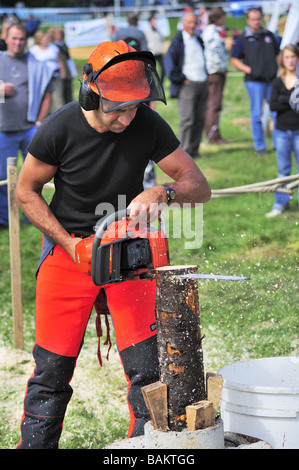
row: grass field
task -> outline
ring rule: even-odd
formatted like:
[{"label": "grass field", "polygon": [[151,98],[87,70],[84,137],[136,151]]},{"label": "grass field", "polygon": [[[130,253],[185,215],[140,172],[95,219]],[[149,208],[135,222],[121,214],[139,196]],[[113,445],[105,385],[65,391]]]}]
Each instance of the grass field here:
[{"label": "grass field", "polygon": [[[200,319],[204,336],[203,348],[206,371],[214,372],[230,362],[261,357],[299,355],[298,320],[298,193],[296,189],[288,212],[274,219],[266,219],[265,214],[272,208],[273,194],[269,193],[240,195],[226,198],[213,198],[203,207],[203,240],[200,247],[186,249],[187,238],[176,238],[175,233],[170,233],[171,264],[198,264],[201,273],[248,275],[252,278],[247,282],[218,282],[202,281],[198,283],[199,291]],[[0,310],[0,448],[14,448],[19,438],[19,425],[26,381],[32,370],[31,350],[34,339],[35,270],[40,255],[41,235],[35,228],[21,222],[22,279],[25,351],[14,350],[10,283],[9,240],[7,231],[0,231],[0,251],[1,261],[0,284],[1,299]],[[125,401],[126,384],[114,344],[108,361],[100,368],[96,356],[97,341],[93,314],[86,335],[85,344],[80,357],[72,384],[75,392],[67,413],[60,447],[66,449],[100,448],[117,439],[125,437],[128,424],[128,414]],[[249,115],[249,105],[241,75],[231,70],[226,84],[221,124],[223,136],[232,142],[225,146],[201,146],[201,157],[196,160],[213,189],[221,189],[269,180],[276,177],[276,159],[269,134],[267,139],[269,152],[264,158],[254,153],[249,124],[233,125],[235,118],[247,119]],[[177,101],[168,100],[168,106],[158,104],[158,110],[167,120],[176,132],[178,126]],[[165,182],[164,177],[157,168],[157,182]],[[75,94],[80,83],[75,80]],[[81,71],[83,61],[77,65]],[[106,346],[102,346],[104,356]]]}]

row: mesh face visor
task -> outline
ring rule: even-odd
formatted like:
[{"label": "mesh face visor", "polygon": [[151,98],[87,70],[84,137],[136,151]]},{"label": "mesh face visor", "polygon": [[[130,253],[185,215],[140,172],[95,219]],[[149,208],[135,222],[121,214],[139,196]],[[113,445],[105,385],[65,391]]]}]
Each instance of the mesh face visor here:
[{"label": "mesh face visor", "polygon": [[115,57],[99,70],[93,73],[92,84],[96,86],[96,91],[99,95],[102,109],[104,113],[108,113],[136,103],[155,101],[161,101],[166,104],[166,99],[163,87],[155,67],[155,59],[151,52],[145,51],[139,52],[129,52]]}]

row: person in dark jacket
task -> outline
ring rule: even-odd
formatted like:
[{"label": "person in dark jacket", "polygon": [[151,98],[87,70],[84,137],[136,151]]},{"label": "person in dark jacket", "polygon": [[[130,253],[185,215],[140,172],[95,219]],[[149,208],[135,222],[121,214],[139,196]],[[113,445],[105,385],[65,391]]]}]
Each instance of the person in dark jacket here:
[{"label": "person in dark jacket", "polygon": [[279,47],[278,42],[273,34],[262,26],[263,17],[260,8],[250,8],[247,14],[247,26],[242,34],[238,36],[234,42],[231,54],[231,63],[236,69],[245,73],[245,84],[248,94],[250,102],[250,112],[252,133],[255,149],[260,156],[266,155],[266,145],[262,123],[263,106],[265,100],[269,103],[272,83],[277,73],[277,57],[279,53]]},{"label": "person in dark jacket", "polygon": [[179,136],[182,148],[194,158],[199,156],[198,150],[200,144],[204,126],[207,101],[208,97],[208,87],[207,74],[204,55],[204,45],[202,39],[196,32],[197,22],[197,18],[195,14],[189,12],[184,15],[182,23],[183,27],[182,31],[179,31],[172,41],[164,58],[165,74],[171,80],[170,93],[171,98],[178,98],[178,110],[180,122],[179,127]]}]

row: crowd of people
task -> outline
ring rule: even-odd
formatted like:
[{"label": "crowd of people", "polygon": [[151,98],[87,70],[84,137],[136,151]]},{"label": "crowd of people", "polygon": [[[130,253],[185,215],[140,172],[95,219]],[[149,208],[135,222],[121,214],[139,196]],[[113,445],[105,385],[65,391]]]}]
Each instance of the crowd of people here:
[{"label": "crowd of people", "polygon": [[[186,12],[182,20],[182,27],[170,44],[164,59],[166,75],[170,80],[170,96],[178,99],[179,127],[179,137],[183,148],[193,157],[198,157],[203,132],[207,133],[205,143],[211,144],[216,143],[222,145],[227,143],[220,133],[219,125],[223,93],[228,67],[228,55],[223,38],[224,32],[225,13],[219,6],[211,9],[208,15],[206,11],[202,11],[199,17],[192,11]],[[244,73],[244,83],[249,97],[251,129],[254,148],[261,157],[267,154],[265,134],[265,122],[269,116],[268,109],[272,118],[273,133],[272,141],[277,157],[278,177],[289,176],[292,168],[292,151],[294,155],[299,173],[299,114],[289,101],[297,80],[296,73],[299,60],[299,50],[297,44],[289,45],[280,50],[281,38],[263,27],[263,14],[260,8],[251,7],[246,14],[247,25],[242,33],[235,34],[230,54],[231,66]],[[288,209],[289,197],[285,194],[276,192],[273,208],[266,216],[273,218]]]},{"label": "crowd of people", "polygon": [[[162,84],[166,75],[170,81],[170,97],[178,99],[179,129],[178,133],[182,148],[194,158],[200,157],[200,146],[212,144],[224,145],[230,142],[221,135],[220,122],[224,88],[226,82],[229,59],[234,68],[244,73],[244,83],[249,97],[251,128],[254,148],[259,156],[266,155],[265,123],[271,115],[273,131],[273,146],[277,154],[278,176],[287,176],[291,166],[285,162],[283,169],[280,146],[276,139],[282,129],[281,106],[275,103],[275,97],[271,96],[272,86],[278,75],[285,73],[285,67],[282,62],[278,63],[280,52],[280,39],[263,26],[263,14],[259,8],[250,8],[246,15],[247,25],[243,33],[235,33],[231,51],[226,50],[225,12],[220,6],[209,9],[200,8],[197,15],[193,7],[184,12],[178,32],[168,46],[156,25],[157,17],[155,13],[150,14],[148,29],[142,30],[138,25],[138,14],[134,13],[128,15],[128,25],[118,29],[112,39],[116,41],[121,39],[137,50],[149,50],[154,54]],[[46,116],[73,100],[73,79],[76,75],[76,69],[65,42],[63,27],[54,27],[46,31],[40,28],[40,20],[32,17],[21,23],[16,14],[3,19],[1,31],[0,50],[8,52],[0,55],[0,69],[7,70],[7,60],[20,62],[19,57],[28,58],[33,56],[40,62],[44,62],[52,71],[52,80],[47,84],[49,93],[44,93],[40,115],[33,121],[27,116],[28,104],[24,100],[20,111],[21,103],[17,109],[13,102],[18,94],[12,84],[16,79],[20,68],[12,66],[12,80],[4,71],[0,78],[5,82],[4,93],[7,103],[0,106],[0,180],[6,178],[6,155],[15,156],[18,151],[22,150],[24,159],[27,146],[35,130]],[[16,30],[11,26],[22,25],[26,34],[21,51],[12,52],[11,32]],[[7,192],[5,187],[0,187],[0,224],[2,228],[8,226],[7,201]],[[150,161],[145,171],[144,186],[146,190],[155,185],[156,180],[153,162]],[[298,154],[295,135],[299,127],[296,114],[290,108],[288,112],[292,117],[293,141],[290,148],[294,153],[298,166]],[[288,204],[280,204],[276,201],[268,217],[276,216],[288,208]],[[21,73],[30,89],[32,80],[26,70]],[[45,92],[41,81],[35,84],[38,96],[41,90]],[[9,124],[13,113],[17,114],[16,124]],[[297,49],[295,45],[293,53],[297,62]],[[155,110],[155,101],[149,104]],[[293,86],[288,89],[289,95],[293,90]],[[276,200],[284,197],[276,194]],[[19,133],[24,133],[23,137],[19,138]],[[7,119],[8,109],[10,114]]]},{"label": "crowd of people", "polygon": [[[0,180],[5,180],[7,176],[7,157],[17,157],[20,150],[25,160],[28,145],[37,129],[48,115],[73,100],[72,84],[75,73],[72,60],[69,55],[68,49],[64,41],[64,32],[62,28],[55,27],[45,31],[39,28],[40,21],[30,18],[26,22],[22,22],[15,16],[5,17],[2,24],[0,48],[0,71],[2,103],[0,105]],[[0,225],[2,229],[8,227],[8,203],[6,186],[0,186]],[[29,222],[25,215],[24,221]]]}]

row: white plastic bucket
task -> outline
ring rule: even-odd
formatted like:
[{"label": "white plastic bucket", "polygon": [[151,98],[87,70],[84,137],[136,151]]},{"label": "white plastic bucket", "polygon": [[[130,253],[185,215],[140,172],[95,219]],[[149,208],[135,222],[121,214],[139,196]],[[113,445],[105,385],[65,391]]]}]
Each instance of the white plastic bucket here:
[{"label": "white plastic bucket", "polygon": [[224,432],[233,432],[258,438],[270,444],[273,449],[299,449],[299,357],[276,357],[251,360],[234,363],[224,367],[217,372],[223,376],[223,387],[220,402],[221,415],[224,425]]}]

